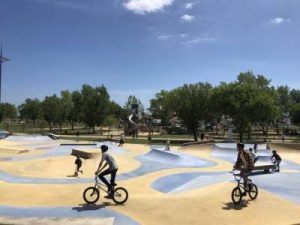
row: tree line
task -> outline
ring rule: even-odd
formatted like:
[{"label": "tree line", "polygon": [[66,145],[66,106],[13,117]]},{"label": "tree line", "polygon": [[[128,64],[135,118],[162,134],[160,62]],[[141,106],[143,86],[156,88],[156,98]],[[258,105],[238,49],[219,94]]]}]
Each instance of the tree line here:
[{"label": "tree line", "polygon": [[193,135],[195,140],[197,140],[200,124],[215,124],[220,123],[223,118],[230,120],[234,128],[239,135],[240,141],[243,141],[243,136],[245,132],[251,130],[253,125],[258,125],[262,128],[263,132],[267,134],[270,126],[275,126],[279,131],[279,126],[284,119],[291,118],[294,124],[300,124],[300,91],[295,89],[292,90],[286,86],[275,87],[271,85],[271,81],[262,75],[256,75],[249,71],[244,73],[240,73],[235,81],[227,83],[223,82],[214,87],[208,83],[186,84],[169,91],[163,90],[156,94],[154,98],[150,100],[150,111],[153,117],[161,118],[163,123],[167,125],[171,117],[177,116],[181,119],[186,127]]},{"label": "tree line", "polygon": [[[213,86],[208,83],[185,84],[171,90],[162,90],[155,95],[150,101],[150,107],[148,110],[153,118],[162,119],[162,126],[168,126],[171,118],[176,116],[181,119],[184,125],[193,136],[196,141],[201,124],[218,124],[225,118],[230,121],[232,125],[238,133],[241,141],[245,132],[251,130],[253,125],[259,125],[265,134],[267,135],[270,125],[278,129],[283,120],[287,118],[291,118],[294,124],[300,124],[300,91],[296,89],[291,89],[286,86],[275,87],[271,85],[271,81],[262,75],[256,75],[251,72],[245,72],[238,75],[236,80],[228,83],[222,81],[219,85]],[[38,120],[43,120],[47,122],[50,130],[57,125],[62,131],[62,125],[68,123],[73,129],[75,123],[83,123],[95,132],[95,126],[101,126],[109,121],[113,121],[125,120],[131,112],[131,104],[138,104],[140,113],[145,110],[140,100],[133,95],[129,97],[126,103],[123,107],[111,100],[107,89],[103,86],[92,87],[86,84],[79,90],[71,92],[67,90],[61,92],[59,96],[55,94],[51,96],[47,96],[41,101],[38,99],[26,99],[25,102],[17,107],[8,103],[4,103],[0,104],[0,121],[5,118],[12,119],[18,117],[27,123],[31,123],[35,125]]]}]

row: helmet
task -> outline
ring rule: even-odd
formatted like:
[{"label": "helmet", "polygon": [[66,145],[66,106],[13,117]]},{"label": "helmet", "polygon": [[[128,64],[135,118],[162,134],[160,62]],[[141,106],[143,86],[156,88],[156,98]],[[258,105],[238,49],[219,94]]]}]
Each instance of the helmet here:
[{"label": "helmet", "polygon": [[106,145],[101,145],[101,148],[100,146],[102,153],[103,153],[107,151],[108,150],[108,146]]}]

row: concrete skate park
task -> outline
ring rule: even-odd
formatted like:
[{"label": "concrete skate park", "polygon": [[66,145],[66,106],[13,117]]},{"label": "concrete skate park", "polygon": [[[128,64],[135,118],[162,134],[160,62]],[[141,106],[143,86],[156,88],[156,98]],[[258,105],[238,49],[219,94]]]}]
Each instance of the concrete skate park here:
[{"label": "concrete skate park", "polygon": [[[111,142],[92,143],[82,142],[73,142],[65,140],[54,140],[47,136],[12,135],[0,141],[0,224],[112,224],[116,225],[135,224],[249,224],[300,224],[300,153],[297,145],[290,145],[270,144],[270,149],[276,149],[283,159],[280,173],[255,173],[251,178],[258,188],[259,192],[257,199],[252,201],[246,197],[240,205],[234,205],[231,200],[231,191],[237,185],[231,172],[237,154],[234,143],[219,143],[178,147],[171,146],[171,151],[165,151],[164,146],[129,144],[124,144],[121,148]],[[84,201],[82,195],[86,187],[94,185],[94,173],[97,167],[101,156],[99,148],[102,144],[107,144],[109,148],[109,153],[114,156],[119,166],[116,182],[127,189],[129,193],[129,200],[124,205],[117,205],[112,201],[104,198],[100,192],[100,198],[95,204],[87,205]],[[94,155],[93,157],[83,160],[83,173],[76,177],[72,177],[75,167],[74,163],[75,158],[72,154],[73,149]],[[270,164],[271,151],[267,149],[266,144],[258,144],[258,165]],[[246,144],[246,149],[253,146]]]}]

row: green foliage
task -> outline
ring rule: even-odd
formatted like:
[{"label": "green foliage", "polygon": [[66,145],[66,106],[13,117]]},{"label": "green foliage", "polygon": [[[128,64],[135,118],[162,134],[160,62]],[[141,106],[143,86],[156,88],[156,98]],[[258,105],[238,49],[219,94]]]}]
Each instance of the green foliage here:
[{"label": "green foliage", "polygon": [[42,109],[44,118],[48,123],[50,127],[50,130],[52,130],[52,125],[57,123],[62,120],[61,115],[62,108],[61,105],[61,100],[55,95],[51,95],[53,96],[46,96],[43,102],[42,103]]},{"label": "green foliage", "polygon": [[20,118],[28,120],[29,119],[35,122],[37,119],[41,117],[42,113],[41,106],[41,102],[37,99],[33,99],[27,98],[23,104],[19,105],[18,109],[20,114]]},{"label": "green foliage", "polygon": [[212,86],[207,83],[199,83],[195,84],[187,84],[173,90],[168,94],[168,99],[167,101],[173,111],[176,112],[177,116],[182,119],[182,120],[187,127],[193,134],[195,140],[197,140],[198,130],[200,121],[206,121],[210,118],[209,111],[210,99],[212,91]]},{"label": "green foliage", "polygon": [[169,92],[164,90],[161,90],[160,92],[155,95],[155,98],[150,100],[150,106],[149,110],[153,118],[158,118],[162,120],[162,125],[165,126],[169,123],[168,122],[172,115],[172,110],[170,106],[169,108],[168,97]]},{"label": "green foliage", "polygon": [[93,128],[93,132],[95,132],[94,128],[97,124],[98,126],[102,124],[108,112],[109,96],[109,95],[106,89],[103,85],[100,87],[92,88],[91,86],[87,85],[83,85],[82,88],[81,92],[82,96],[82,111],[83,121],[91,128]]},{"label": "green foliage", "polygon": [[0,106],[0,121],[2,121],[2,120],[7,118],[11,119],[11,120],[16,118],[17,116],[17,109],[15,105],[8,103],[1,103]]},{"label": "green foliage", "polygon": [[214,107],[215,110],[231,118],[234,125],[240,134],[240,141],[243,141],[243,133],[250,128],[251,124],[259,123],[263,126],[267,126],[278,117],[279,113],[277,105],[277,96],[273,87],[269,87],[270,81],[262,76],[256,76],[250,72],[245,73],[240,73],[236,82],[227,83],[223,83],[219,86],[215,88],[214,93],[212,98]]}]

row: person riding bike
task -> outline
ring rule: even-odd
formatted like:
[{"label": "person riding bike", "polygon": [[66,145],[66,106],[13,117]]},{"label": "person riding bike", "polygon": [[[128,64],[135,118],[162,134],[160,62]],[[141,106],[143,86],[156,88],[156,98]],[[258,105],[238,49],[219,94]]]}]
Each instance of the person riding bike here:
[{"label": "person riding bike", "polygon": [[243,178],[245,187],[245,193],[242,194],[245,195],[246,193],[246,188],[248,185],[248,175],[252,170],[254,166],[254,163],[251,156],[249,152],[244,149],[244,144],[242,143],[238,143],[237,145],[238,153],[237,160],[234,166],[234,169],[240,170],[240,176]]},{"label": "person riding bike", "polygon": [[[118,169],[118,167],[113,157],[107,153],[106,153],[108,150],[108,146],[106,145],[101,145],[102,157],[97,170],[95,173],[99,178],[108,188],[108,195],[104,197],[108,198],[112,198],[111,197],[114,186],[116,186],[115,180]],[[110,173],[111,177],[110,184],[104,176],[109,175]],[[108,165],[108,168],[107,169],[103,171],[103,169],[107,167]]]}]

